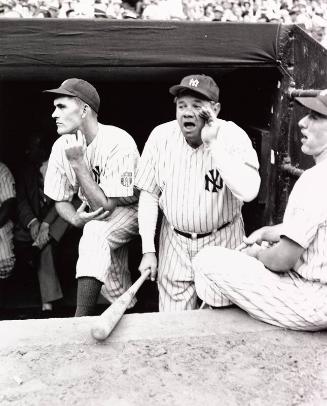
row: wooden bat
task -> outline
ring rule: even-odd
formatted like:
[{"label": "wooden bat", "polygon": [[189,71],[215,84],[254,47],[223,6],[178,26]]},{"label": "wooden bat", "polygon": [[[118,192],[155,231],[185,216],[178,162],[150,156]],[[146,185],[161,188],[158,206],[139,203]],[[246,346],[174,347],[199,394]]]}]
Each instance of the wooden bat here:
[{"label": "wooden bat", "polygon": [[151,273],[151,269],[150,268],[143,273],[128,290],[117,299],[114,303],[99,316],[97,317],[95,322],[91,329],[91,333],[94,338],[99,341],[105,340],[110,334],[123,315],[125,311],[131,302],[138,290]]}]

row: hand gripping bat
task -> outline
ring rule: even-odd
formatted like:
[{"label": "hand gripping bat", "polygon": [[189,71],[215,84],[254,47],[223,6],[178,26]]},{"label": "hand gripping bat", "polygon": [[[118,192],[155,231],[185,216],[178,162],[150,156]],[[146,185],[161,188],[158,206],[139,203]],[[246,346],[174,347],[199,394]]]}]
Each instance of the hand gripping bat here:
[{"label": "hand gripping bat", "polygon": [[132,300],[143,283],[149,276],[151,272],[150,268],[141,274],[141,275],[129,289],[123,294],[107,309],[99,316],[97,316],[94,324],[91,329],[91,333],[94,338],[99,341],[105,340],[110,334],[123,315],[125,311],[128,307]]}]

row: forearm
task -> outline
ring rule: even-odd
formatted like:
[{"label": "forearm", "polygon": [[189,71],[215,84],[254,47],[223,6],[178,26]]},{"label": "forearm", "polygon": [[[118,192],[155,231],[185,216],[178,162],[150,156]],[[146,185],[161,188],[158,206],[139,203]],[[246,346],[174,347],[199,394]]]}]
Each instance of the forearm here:
[{"label": "forearm", "polygon": [[74,217],[76,213],[76,210],[71,202],[65,201],[61,201],[63,202],[56,202],[55,205],[57,211],[60,217],[62,218],[70,224],[74,225],[75,227],[74,221]]},{"label": "forearm", "polygon": [[210,144],[210,150],[214,160],[214,162],[222,178],[227,186],[236,197],[241,200],[247,202],[251,201],[258,195],[260,184],[260,177],[257,169],[242,161],[240,157],[237,156],[237,154],[233,155],[228,151],[218,146],[217,141],[215,141]]},{"label": "forearm", "polygon": [[294,241],[286,237],[284,237],[276,244],[272,247],[268,248],[259,248],[255,256],[259,260],[263,263],[266,267],[275,272],[284,272],[294,268],[304,251],[303,247]]},{"label": "forearm", "polygon": [[157,196],[146,191],[142,190],[140,194],[138,214],[139,232],[141,236],[142,242],[142,253],[155,252],[155,246],[154,242],[156,226],[158,215],[158,198]]},{"label": "forearm", "polygon": [[13,215],[14,208],[15,202],[15,198],[10,198],[2,203],[0,207],[0,227],[3,227],[10,219]]},{"label": "forearm", "polygon": [[84,162],[72,165],[76,175],[78,181],[83,191],[84,196],[86,197],[87,201],[90,206],[91,210],[94,211],[102,207],[105,210],[112,212],[117,205],[117,198],[108,198],[92,177],[92,176]]},{"label": "forearm", "polygon": [[276,272],[284,272],[289,270],[296,264],[286,260],[285,256],[280,254],[281,253],[277,245],[273,247],[259,250],[256,257],[261,262],[270,270]]}]

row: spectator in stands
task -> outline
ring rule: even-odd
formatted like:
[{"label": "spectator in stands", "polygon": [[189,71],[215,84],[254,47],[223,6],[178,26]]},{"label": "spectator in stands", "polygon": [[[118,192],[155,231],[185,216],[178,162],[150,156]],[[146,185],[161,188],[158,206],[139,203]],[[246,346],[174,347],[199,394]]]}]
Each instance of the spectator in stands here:
[{"label": "spectator in stands", "polygon": [[4,303],[5,285],[6,281],[12,274],[15,263],[15,259],[13,241],[13,222],[15,202],[15,183],[14,178],[8,167],[4,163],[0,162],[0,308]]},{"label": "spectator in stands", "polygon": [[21,172],[17,180],[17,223],[15,227],[15,241],[17,257],[24,266],[28,265],[32,268],[37,270],[42,302],[42,311],[52,311],[52,302],[62,298],[63,295],[55,267],[55,251],[56,245],[68,228],[68,224],[59,216],[54,206],[54,202],[43,193],[43,186],[50,150],[50,144],[47,148],[44,144],[44,140],[39,136],[34,136],[30,138],[26,152],[26,160]]},{"label": "spectator in stands", "polygon": [[[19,2],[15,0],[0,0],[0,15],[9,18],[31,17],[60,18],[107,18],[111,19],[138,18],[156,20],[162,20],[175,19],[195,21],[252,22],[268,22],[290,24],[298,24],[317,40],[321,39],[321,43],[326,44],[323,33],[327,24],[327,13],[326,0],[193,0],[81,0],[23,0]],[[214,14],[213,8],[218,9]]]},{"label": "spectator in stands", "polygon": [[168,12],[168,10],[165,6],[165,2],[164,1],[156,0],[150,0],[150,3],[146,5],[147,6],[143,9],[142,18],[142,19],[149,20],[169,20],[170,16]]}]

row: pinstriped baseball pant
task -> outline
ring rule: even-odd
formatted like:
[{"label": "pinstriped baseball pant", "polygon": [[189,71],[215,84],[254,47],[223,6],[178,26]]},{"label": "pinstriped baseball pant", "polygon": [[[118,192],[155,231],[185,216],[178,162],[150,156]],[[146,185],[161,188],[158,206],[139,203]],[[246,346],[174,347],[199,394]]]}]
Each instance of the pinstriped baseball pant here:
[{"label": "pinstriped baseball pant", "polygon": [[194,258],[193,263],[195,271],[195,285],[198,296],[208,304],[214,306],[219,302],[222,293],[235,304],[244,310],[251,316],[266,323],[294,330],[315,331],[327,328],[327,285],[305,280],[293,271],[282,273],[271,272],[259,261],[243,253],[218,247],[209,247],[204,249]]},{"label": "pinstriped baseball pant", "polygon": [[[159,311],[171,312],[178,311],[189,310],[197,308],[197,295],[194,283],[194,272],[192,264],[192,259],[204,246],[221,245],[233,248],[239,245],[242,240],[243,234],[243,222],[240,217],[232,224],[217,232],[206,237],[194,240],[182,236],[173,231],[164,216],[160,233],[159,248],[158,283],[159,297]],[[218,306],[225,306],[230,305],[230,301],[225,298],[222,294],[217,299]]]},{"label": "pinstriped baseball pant", "polygon": [[[107,221],[91,221],[84,226],[83,233],[79,246],[79,256],[76,268],[76,278],[84,276],[93,277],[104,283],[100,292],[109,302],[113,302],[131,286],[131,279],[128,267],[128,249],[126,244],[138,235],[137,205],[129,206],[118,206],[114,211]],[[135,305],[135,299],[131,306]]]}]

